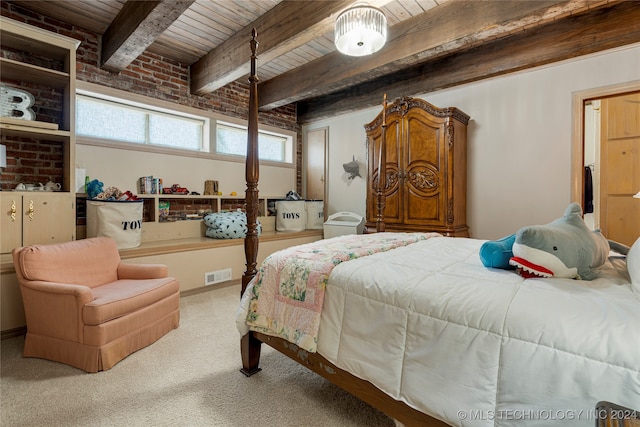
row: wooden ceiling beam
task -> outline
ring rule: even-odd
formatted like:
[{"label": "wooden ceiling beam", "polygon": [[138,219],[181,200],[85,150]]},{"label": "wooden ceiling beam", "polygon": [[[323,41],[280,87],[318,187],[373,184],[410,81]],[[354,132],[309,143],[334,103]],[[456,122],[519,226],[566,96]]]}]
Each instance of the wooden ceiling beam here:
[{"label": "wooden ceiling beam", "polygon": [[[260,62],[265,63],[306,43],[330,30],[334,24],[336,14],[351,5],[355,0],[319,1],[290,1],[284,0],[214,49],[191,66],[191,93],[201,94],[213,91],[244,76],[249,74],[249,42],[252,28],[257,28],[259,44],[258,53]],[[382,1],[377,0],[378,3],[385,3],[391,0]]]},{"label": "wooden ceiling beam", "polygon": [[566,16],[547,24],[527,30],[435,60],[425,62],[395,73],[377,78],[327,95],[317,97],[297,103],[298,122],[305,123],[379,105],[385,92],[392,99],[402,96],[426,93],[576,57],[640,42],[640,9],[635,2],[622,2],[606,7],[589,10],[579,14]]},{"label": "wooden ceiling beam", "polygon": [[195,0],[172,0],[150,1],[133,1],[127,1],[102,36],[101,67],[106,70],[113,72],[120,72],[141,54],[192,4]]},{"label": "wooden ceiling beam", "polygon": [[364,57],[348,57],[336,51],[288,72],[261,83],[259,87],[259,106],[263,111],[304,99],[343,89],[355,84],[398,71],[431,58],[442,56],[479,43],[505,36],[532,25],[551,20],[558,15],[568,13],[577,8],[584,8],[584,2],[580,0],[487,1],[451,0],[422,14],[401,22],[389,28],[389,36],[386,45],[376,54]]}]

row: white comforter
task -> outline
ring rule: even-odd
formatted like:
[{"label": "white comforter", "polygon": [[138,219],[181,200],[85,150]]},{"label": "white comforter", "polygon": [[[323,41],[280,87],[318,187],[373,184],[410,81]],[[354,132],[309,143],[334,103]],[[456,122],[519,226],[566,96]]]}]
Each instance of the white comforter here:
[{"label": "white comforter", "polygon": [[333,269],[327,286],[319,333],[318,352],[339,367],[371,382],[391,396],[452,425],[473,426],[572,425],[593,426],[595,403],[605,400],[640,410],[640,298],[632,291],[623,263],[606,263],[599,278],[593,281],[579,281],[567,279],[523,279],[514,272],[484,268],[478,258],[479,240],[441,237],[419,242],[408,246],[342,263]]}]

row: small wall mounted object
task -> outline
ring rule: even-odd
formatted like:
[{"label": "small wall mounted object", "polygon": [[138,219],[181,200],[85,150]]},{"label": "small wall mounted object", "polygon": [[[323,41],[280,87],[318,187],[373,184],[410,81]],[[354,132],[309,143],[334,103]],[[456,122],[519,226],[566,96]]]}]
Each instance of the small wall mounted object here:
[{"label": "small wall mounted object", "polygon": [[346,173],[349,174],[348,179],[351,180],[355,178],[356,177],[361,177],[360,173],[359,172],[359,165],[357,161],[355,160],[355,156],[353,156],[353,160],[350,162],[343,164],[343,167]]}]

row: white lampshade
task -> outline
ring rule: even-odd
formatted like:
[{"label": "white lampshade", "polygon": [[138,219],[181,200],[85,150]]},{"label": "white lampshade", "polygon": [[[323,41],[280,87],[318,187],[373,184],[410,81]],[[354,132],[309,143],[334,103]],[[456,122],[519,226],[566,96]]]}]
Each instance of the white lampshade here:
[{"label": "white lampshade", "polygon": [[384,13],[379,9],[366,5],[357,5],[356,5],[344,11],[337,17],[335,27],[335,44],[337,49],[342,53],[351,56],[365,56],[376,52],[384,46],[387,36],[387,22]]},{"label": "white lampshade", "polygon": [[640,198],[640,191],[633,196],[635,198]]},{"label": "white lampshade", "polygon": [[6,146],[2,145],[0,145],[0,168],[6,168],[7,164],[6,153]]}]

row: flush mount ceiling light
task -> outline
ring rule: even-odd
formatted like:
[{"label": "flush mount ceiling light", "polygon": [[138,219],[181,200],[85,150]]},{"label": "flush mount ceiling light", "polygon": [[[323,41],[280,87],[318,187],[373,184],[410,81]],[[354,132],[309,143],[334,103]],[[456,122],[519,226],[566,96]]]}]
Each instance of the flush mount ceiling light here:
[{"label": "flush mount ceiling light", "polygon": [[384,46],[387,36],[387,23],[386,18],[383,12],[377,8],[362,4],[357,4],[342,12],[337,18],[335,26],[335,44],[338,50],[342,53],[351,56],[365,56],[376,52]]}]

